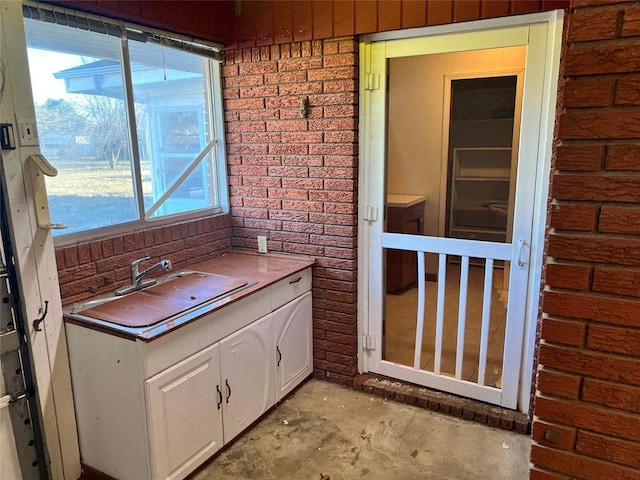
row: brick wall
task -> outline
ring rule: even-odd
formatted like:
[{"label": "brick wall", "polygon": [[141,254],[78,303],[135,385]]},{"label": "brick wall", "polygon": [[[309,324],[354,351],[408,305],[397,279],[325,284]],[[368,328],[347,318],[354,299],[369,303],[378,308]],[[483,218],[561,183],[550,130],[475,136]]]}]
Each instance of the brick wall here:
[{"label": "brick wall", "polygon": [[231,246],[231,229],[230,214],[225,214],[158,227],[154,227],[132,233],[107,237],[63,247],[56,248],[56,258],[63,304],[69,304],[75,301],[112,290],[130,282],[130,264],[133,260],[150,255],[149,265],[161,259],[168,258],[173,262],[175,268],[191,263],[205,260],[229,250]]},{"label": "brick wall", "polygon": [[[256,249],[258,234],[267,236],[269,251],[311,255],[318,259],[313,274],[314,327],[314,366],[315,376],[350,385],[357,369],[356,267],[357,263],[357,98],[358,43],[352,38],[322,41],[309,41],[265,47],[227,51],[223,71],[233,238],[234,246]],[[308,97],[310,105],[308,118],[300,118],[300,102]]]},{"label": "brick wall", "polygon": [[542,327],[533,438],[531,479],[537,480],[582,479],[640,479],[640,236],[640,46],[640,2],[621,2],[602,0],[574,0],[569,20],[568,40],[564,65],[564,97],[558,125],[558,142],[552,188],[552,204]]}]

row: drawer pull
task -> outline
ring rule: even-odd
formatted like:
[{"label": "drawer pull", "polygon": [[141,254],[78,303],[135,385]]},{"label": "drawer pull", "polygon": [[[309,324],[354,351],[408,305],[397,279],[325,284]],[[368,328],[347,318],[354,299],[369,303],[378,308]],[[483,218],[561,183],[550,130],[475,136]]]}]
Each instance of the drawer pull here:
[{"label": "drawer pull", "polygon": [[226,404],[227,403],[229,403],[229,400],[231,396],[231,389],[227,379],[225,379],[225,383],[227,390]]},{"label": "drawer pull", "polygon": [[301,276],[300,276],[295,279],[296,280],[291,280],[289,283],[290,285],[293,284],[300,282],[302,278]]},{"label": "drawer pull", "polygon": [[219,385],[216,385],[216,389],[218,397],[217,409],[219,410],[221,409],[222,401],[222,393],[220,389]]},{"label": "drawer pull", "polygon": [[279,346],[276,346],[277,354],[278,354],[277,365],[279,368],[282,359],[282,355],[280,349],[279,351]]}]

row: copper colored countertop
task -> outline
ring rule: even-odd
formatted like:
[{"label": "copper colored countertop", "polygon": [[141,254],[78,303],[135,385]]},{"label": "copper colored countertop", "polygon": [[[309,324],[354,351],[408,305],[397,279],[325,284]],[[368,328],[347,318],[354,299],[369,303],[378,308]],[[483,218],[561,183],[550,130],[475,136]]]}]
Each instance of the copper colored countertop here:
[{"label": "copper colored countertop", "polygon": [[[310,257],[279,254],[260,254],[249,251],[234,250],[226,254],[206,261],[184,266],[183,270],[193,270],[247,279],[251,285],[237,292],[218,300],[205,304],[169,321],[164,321],[154,325],[143,327],[132,327],[99,320],[83,315],[84,310],[77,313],[72,313],[74,305],[64,309],[65,321],[126,338],[148,341],[163,335],[214,311],[231,304],[288,276],[312,266],[316,260]],[[92,301],[88,299],[78,304]]]},{"label": "copper colored countertop", "polygon": [[187,268],[225,275],[245,278],[257,281],[256,285],[247,288],[238,293],[244,295],[265,287],[314,264],[315,258],[280,254],[260,254],[247,251],[236,250],[226,254],[200,263],[189,265]]}]

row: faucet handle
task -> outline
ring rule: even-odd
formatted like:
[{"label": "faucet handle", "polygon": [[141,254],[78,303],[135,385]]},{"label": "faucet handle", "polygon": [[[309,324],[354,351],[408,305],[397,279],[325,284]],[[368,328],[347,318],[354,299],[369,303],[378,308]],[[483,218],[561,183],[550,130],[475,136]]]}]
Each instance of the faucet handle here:
[{"label": "faucet handle", "polygon": [[135,260],[131,262],[131,271],[134,272],[134,271],[137,272],[138,266],[141,262],[145,261],[150,259],[150,256],[146,256]]}]

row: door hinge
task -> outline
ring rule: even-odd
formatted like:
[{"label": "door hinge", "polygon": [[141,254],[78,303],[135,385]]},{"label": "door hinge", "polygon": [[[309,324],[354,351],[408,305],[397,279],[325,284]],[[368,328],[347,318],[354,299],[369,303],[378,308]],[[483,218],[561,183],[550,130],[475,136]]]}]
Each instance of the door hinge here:
[{"label": "door hinge", "polygon": [[365,210],[364,219],[368,221],[377,221],[378,212],[378,208],[374,206],[366,206]]},{"label": "door hinge", "polygon": [[380,74],[367,73],[365,79],[365,90],[378,90],[380,87]]},{"label": "door hinge", "polygon": [[365,336],[367,335],[363,336],[363,349],[367,351],[375,351],[376,347],[376,337],[372,336]]}]

